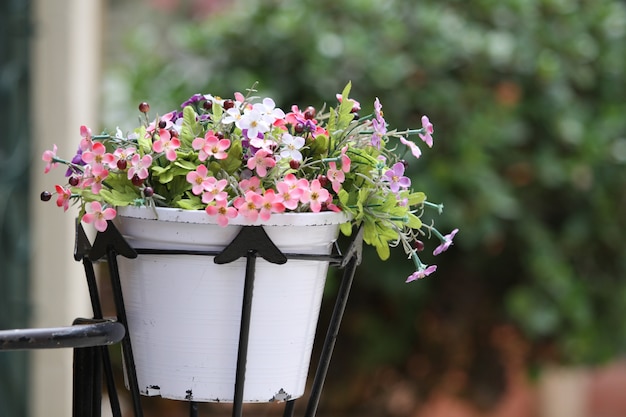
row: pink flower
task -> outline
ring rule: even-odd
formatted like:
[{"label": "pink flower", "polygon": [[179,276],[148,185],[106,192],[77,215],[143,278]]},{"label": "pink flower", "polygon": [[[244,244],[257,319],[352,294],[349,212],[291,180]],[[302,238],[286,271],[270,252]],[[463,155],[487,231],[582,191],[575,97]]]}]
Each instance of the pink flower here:
[{"label": "pink flower", "polygon": [[118,148],[114,150],[113,156],[113,160],[109,164],[109,168],[114,169],[118,168],[117,162],[121,160],[127,161],[134,155],[136,151],[135,147],[129,147],[127,148]]},{"label": "pink flower", "polygon": [[211,216],[217,216],[217,221],[220,226],[224,227],[228,225],[229,219],[237,217],[238,213],[236,208],[232,207],[228,207],[228,203],[225,199],[223,200],[216,200],[214,205],[210,205],[205,208],[206,213]]},{"label": "pink flower", "polygon": [[147,132],[153,132],[157,126],[160,127],[162,121],[164,124],[163,129],[168,130],[174,127],[174,123],[177,117],[177,111],[172,111],[167,113],[150,124],[147,128]]},{"label": "pink flower", "polygon": [[423,265],[423,267],[419,269],[415,272],[409,276],[405,282],[407,283],[420,279],[424,278],[429,275],[436,271],[437,267],[436,265],[426,266],[428,265]]},{"label": "pink flower", "polygon": [[309,187],[309,183],[307,179],[305,178],[298,179],[293,173],[289,173],[284,177],[283,181],[288,185],[290,189],[299,189],[303,191],[307,190]]},{"label": "pink flower", "polygon": [[228,154],[225,152],[231,144],[230,140],[226,139],[220,139],[215,135],[213,131],[208,131],[204,138],[196,138],[192,143],[193,150],[200,150],[198,157],[203,162],[211,156],[218,160],[227,158]]},{"label": "pink flower", "polygon": [[98,194],[102,188],[102,183],[107,177],[109,173],[103,165],[94,165],[88,172],[90,175],[82,184],[83,187],[91,186],[91,190],[93,194]]},{"label": "pink flower", "polygon": [[433,251],[433,255],[437,255],[447,250],[453,243],[453,239],[459,230],[458,229],[454,229],[451,233],[444,236],[443,237],[442,243]]},{"label": "pink flower", "polygon": [[383,117],[382,106],[378,98],[376,98],[374,103],[375,117],[372,121],[372,126],[374,131],[372,136],[371,143],[375,148],[380,148],[380,144],[382,139],[387,132],[386,122]]},{"label": "pink flower", "polygon": [[149,175],[148,169],[152,163],[152,157],[149,155],[145,155],[142,157],[138,154],[134,154],[131,159],[131,166],[128,171],[127,176],[130,181],[136,174],[139,179],[146,179]]},{"label": "pink flower", "polygon": [[285,211],[285,207],[281,201],[281,198],[275,194],[274,190],[270,189],[265,192],[262,198],[260,210],[260,216],[262,220],[267,221],[272,213],[280,213]]},{"label": "pink flower", "polygon": [[82,138],[79,145],[82,152],[87,151],[92,149],[93,143],[91,137],[91,130],[87,127],[83,125],[80,128],[80,134]]},{"label": "pink flower", "polygon": [[245,197],[239,197],[235,199],[233,204],[240,214],[249,220],[253,222],[257,220],[261,207],[263,203],[263,197],[259,194],[252,191],[245,192]]},{"label": "pink flower", "polygon": [[101,142],[97,142],[92,144],[93,145],[91,150],[84,151],[82,154],[82,159],[85,163],[93,165],[93,166],[105,164],[109,165],[112,164],[115,158],[112,154],[106,152],[106,148]]},{"label": "pink flower", "polygon": [[400,188],[406,188],[410,187],[411,183],[410,179],[404,175],[405,168],[403,162],[398,162],[393,165],[391,169],[387,170],[383,175],[383,180],[389,182],[389,187],[392,192],[397,193]]},{"label": "pink flower", "polygon": [[306,204],[309,203],[312,212],[320,212],[322,207],[322,203],[326,203],[330,196],[330,192],[322,187],[320,182],[318,179],[314,179],[311,183],[309,189],[305,190],[301,197],[301,201]]},{"label": "pink flower", "polygon": [[[285,181],[281,181],[276,184],[276,188],[279,196],[285,208],[291,210],[295,210],[299,204],[300,198],[303,192],[303,189],[296,186],[292,186],[289,182]],[[287,174],[290,175],[294,174]]]},{"label": "pink flower", "polygon": [[83,215],[82,220],[88,224],[93,223],[95,228],[100,232],[104,232],[107,227],[107,220],[112,220],[116,215],[116,210],[110,207],[103,210],[102,206],[99,202],[95,201],[86,205],[86,209],[87,213]]},{"label": "pink flower", "polygon": [[63,207],[64,211],[68,211],[70,199],[72,194],[70,189],[68,188],[64,188],[56,184],[55,188],[57,193],[57,197],[56,204],[59,207]]},{"label": "pink flower", "polygon": [[256,169],[257,174],[261,177],[265,177],[267,173],[267,169],[275,166],[276,162],[268,151],[261,149],[259,149],[252,158],[248,159],[247,166],[250,170]]},{"label": "pink flower", "polygon": [[252,191],[257,192],[260,188],[260,180],[258,177],[254,176],[247,179],[241,180],[239,183],[239,187],[242,191],[244,194],[248,191]]},{"label": "pink flower", "polygon": [[287,123],[295,126],[296,124],[301,122],[305,120],[305,118],[304,114],[299,108],[297,105],[292,105],[291,110],[292,108],[292,111],[286,114],[284,121]]},{"label": "pink flower", "polygon": [[54,145],[52,150],[46,150],[42,155],[42,160],[47,163],[44,169],[44,173],[48,173],[51,169],[57,166],[58,164],[59,163],[55,162],[56,157],[57,147],[58,146]]},{"label": "pink flower", "polygon": [[[354,113],[355,113],[361,110],[361,107],[359,102],[351,98],[348,98],[348,99],[352,104],[353,106],[351,111]],[[339,103],[343,102],[342,101],[342,95],[340,94],[336,94],[336,97]]]},{"label": "pink flower", "polygon": [[327,177],[331,182],[333,191],[334,190],[337,194],[341,188],[341,184],[345,181],[345,175],[343,171],[337,169],[335,162],[329,162],[329,169],[327,173]]},{"label": "pink flower", "polygon": [[430,147],[434,146],[433,145],[433,140],[432,136],[431,136],[434,131],[434,127],[433,126],[430,122],[428,117],[424,115],[421,119],[422,125],[422,127],[424,131],[424,133],[419,133],[418,136]]},{"label": "pink flower", "polygon": [[202,196],[202,202],[206,204],[212,201],[226,201],[228,197],[227,192],[223,191],[229,182],[225,179],[218,180],[213,177],[208,177],[204,183],[204,187],[205,191]]},{"label": "pink flower", "polygon": [[159,129],[159,135],[160,139],[153,143],[153,150],[158,153],[165,153],[166,158],[170,161],[175,161],[177,158],[176,150],[181,146],[180,140],[176,137],[172,137],[171,132],[165,129]]},{"label": "pink flower", "polygon": [[408,146],[411,151],[411,152],[415,158],[420,158],[421,154],[421,151],[417,145],[413,142],[408,140],[403,137],[400,137],[400,142],[407,146]]},{"label": "pink flower", "polygon": [[195,195],[200,195],[205,191],[206,187],[205,185],[208,179],[208,171],[207,167],[203,165],[199,165],[195,171],[191,171],[186,175],[186,179],[192,186],[192,193]]},{"label": "pink flower", "polygon": [[347,149],[348,151],[348,146],[346,146],[342,148],[341,153],[341,169],[346,173],[350,171],[351,162],[350,158],[346,155]]}]

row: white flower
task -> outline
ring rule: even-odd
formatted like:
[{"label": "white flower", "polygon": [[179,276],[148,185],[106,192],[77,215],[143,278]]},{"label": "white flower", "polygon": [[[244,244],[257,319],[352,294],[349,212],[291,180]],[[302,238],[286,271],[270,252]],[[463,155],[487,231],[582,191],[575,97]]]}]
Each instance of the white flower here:
[{"label": "white flower", "polygon": [[247,138],[252,139],[257,138],[261,133],[261,136],[270,130],[271,123],[266,120],[262,112],[257,108],[253,107],[252,109],[246,109],[241,117],[235,122],[237,127],[243,130],[247,130],[246,134]]},{"label": "white flower", "polygon": [[279,155],[283,158],[290,158],[297,161],[302,161],[303,157],[299,150],[303,147],[305,143],[305,139],[301,137],[294,137],[287,133],[283,133],[281,140],[283,146]]}]

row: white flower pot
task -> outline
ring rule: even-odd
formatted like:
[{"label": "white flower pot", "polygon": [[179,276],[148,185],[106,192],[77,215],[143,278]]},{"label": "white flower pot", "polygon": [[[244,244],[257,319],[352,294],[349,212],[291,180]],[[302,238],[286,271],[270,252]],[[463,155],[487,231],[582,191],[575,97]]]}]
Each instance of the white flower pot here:
[{"label": "white flower pot", "polygon": [[[135,259],[118,258],[120,277],[140,392],[144,395],[157,395],[172,399],[189,399],[190,394],[194,401],[233,401],[246,260],[242,258],[229,264],[216,265],[211,256],[185,255],[140,255]],[[328,262],[289,259],[285,264],[275,265],[258,258],[256,264],[243,402],[267,402],[277,398],[299,398],[304,391],[327,270]],[[133,247],[154,249],[221,250],[234,239],[246,219],[235,218],[228,227],[220,227],[203,211],[127,207],[119,209],[115,225]],[[348,220],[343,213],[323,212],[319,213],[286,213],[272,216],[263,226],[269,237],[283,253],[329,254],[338,235],[338,225]]]}]

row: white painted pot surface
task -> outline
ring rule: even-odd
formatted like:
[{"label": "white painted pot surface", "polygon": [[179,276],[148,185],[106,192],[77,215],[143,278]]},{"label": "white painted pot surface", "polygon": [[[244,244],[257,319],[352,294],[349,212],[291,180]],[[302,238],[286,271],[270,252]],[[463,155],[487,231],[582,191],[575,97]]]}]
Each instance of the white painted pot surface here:
[{"label": "white painted pot surface", "polygon": [[[245,258],[223,265],[216,265],[210,256],[182,255],[140,255],[135,259],[118,258],[124,300],[140,392],[144,395],[159,395],[165,398],[185,400],[191,398],[195,401],[233,402],[245,269]],[[264,402],[300,397],[304,392],[315,333],[328,266],[328,262],[291,260],[282,265],[271,264],[258,257],[256,265],[244,393],[244,402]],[[246,219],[235,218],[228,227],[220,227],[203,211],[189,211],[176,209],[125,207],[118,210],[116,226],[134,248],[206,250],[221,250],[236,236]],[[290,213],[276,214],[263,224],[268,235],[283,253],[329,254],[337,237],[339,224],[348,220],[343,213],[323,212],[319,213]]]}]

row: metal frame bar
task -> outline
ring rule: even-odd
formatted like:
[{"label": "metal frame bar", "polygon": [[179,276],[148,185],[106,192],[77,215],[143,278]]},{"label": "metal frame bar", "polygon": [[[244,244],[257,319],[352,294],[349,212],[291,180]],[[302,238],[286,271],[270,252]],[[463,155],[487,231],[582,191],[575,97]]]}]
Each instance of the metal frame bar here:
[{"label": "metal frame bar", "polygon": [[[357,266],[361,263],[363,231],[359,228],[343,256],[336,243],[331,255],[284,254],[274,244],[261,226],[244,226],[232,242],[223,251],[202,251],[133,249],[110,221],[106,232],[99,232],[92,247],[81,225],[77,221],[74,259],[83,263],[95,319],[77,319],[73,326],[64,328],[0,331],[0,350],[74,347],[74,395],[73,416],[100,417],[102,380],[104,374],[110,399],[111,410],[114,417],[121,417],[121,410],[107,345],[120,342],[133,404],[134,417],[143,417],[141,401],[117,262],[117,255],[135,259],[139,254],[176,254],[214,256],[214,263],[225,264],[245,256],[246,266],[232,416],[241,417],[243,413],[243,397],[256,263],[259,256],[269,262],[281,264],[291,259],[327,261],[332,265],[344,269],[341,283],[322,349],[306,409],[305,417],[314,417],[317,411],[322,390]],[[117,316],[117,321],[103,319],[93,262],[106,258]],[[198,404],[189,393],[189,417],[198,417]],[[283,417],[292,417],[295,409],[295,400],[286,400]]]}]

